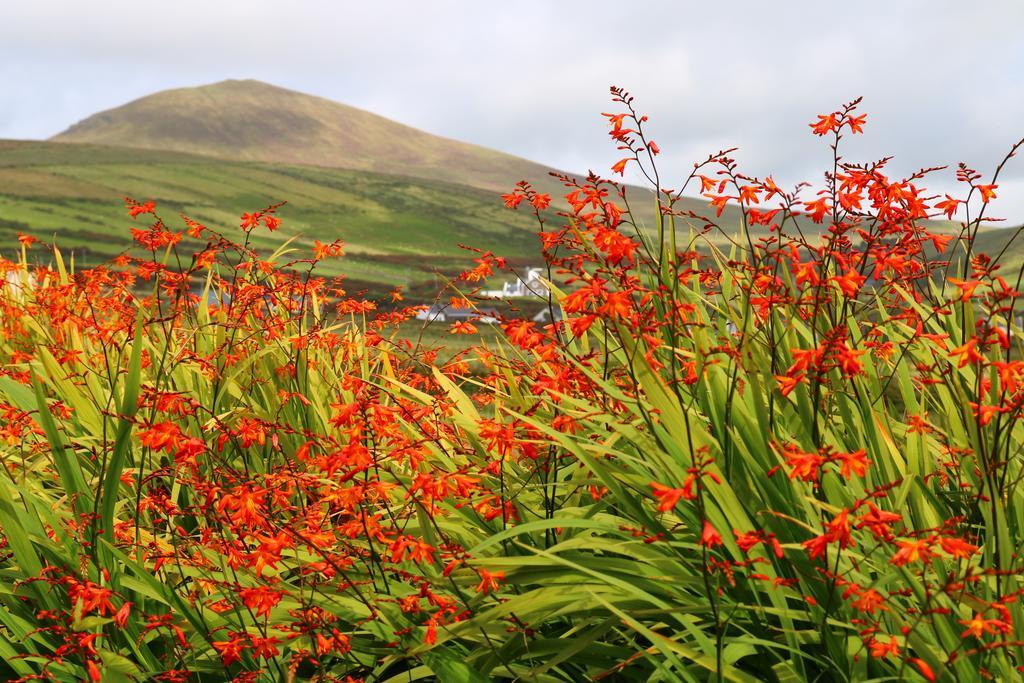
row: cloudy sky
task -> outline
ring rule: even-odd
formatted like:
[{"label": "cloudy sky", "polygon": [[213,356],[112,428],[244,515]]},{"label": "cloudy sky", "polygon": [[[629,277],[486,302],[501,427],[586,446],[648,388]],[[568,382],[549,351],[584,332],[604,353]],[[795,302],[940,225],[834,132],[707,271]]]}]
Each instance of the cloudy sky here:
[{"label": "cloudy sky", "polygon": [[[346,102],[435,133],[500,149],[571,171],[606,170],[617,158],[598,113],[608,110],[607,86],[619,83],[635,93],[640,107],[651,115],[651,134],[663,149],[668,175],[683,175],[691,162],[720,148],[737,146],[744,170],[786,182],[817,181],[830,153],[806,128],[815,115],[863,94],[869,127],[846,151],[850,161],[895,154],[894,174],[963,161],[989,172],[1013,142],[1024,136],[1024,2],[907,0],[845,2],[569,1],[434,1],[180,0],[159,3],[142,0],[11,0],[0,7],[0,138],[45,138],[89,115],[163,88],[203,84],[229,78],[253,78]],[[1004,171],[996,214],[1024,221],[1024,153]],[[952,170],[931,186],[951,190]]]}]

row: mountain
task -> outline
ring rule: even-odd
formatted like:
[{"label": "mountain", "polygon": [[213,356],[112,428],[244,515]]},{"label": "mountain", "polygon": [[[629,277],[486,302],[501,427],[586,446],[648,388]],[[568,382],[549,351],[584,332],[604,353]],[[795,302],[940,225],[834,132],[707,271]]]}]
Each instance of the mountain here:
[{"label": "mountain", "polygon": [[483,147],[437,136],[341,103],[252,80],[229,80],[209,85],[161,91],[89,117],[51,139],[57,141],[186,152],[231,159],[361,170],[446,181],[488,190],[506,192],[520,179],[548,180],[548,167]]}]

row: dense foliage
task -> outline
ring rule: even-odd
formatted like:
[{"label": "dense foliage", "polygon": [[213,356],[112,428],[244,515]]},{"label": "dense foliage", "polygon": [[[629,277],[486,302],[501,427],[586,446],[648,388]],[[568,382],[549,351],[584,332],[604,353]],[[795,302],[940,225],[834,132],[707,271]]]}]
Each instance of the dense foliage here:
[{"label": "dense foliage", "polygon": [[[20,262],[2,262],[0,479],[0,675],[21,680],[706,681],[1014,679],[1023,663],[1020,544],[1024,541],[1022,470],[1024,370],[1014,309],[1019,278],[971,248],[998,184],[961,165],[962,199],[927,194],[924,171],[904,180],[885,176],[885,161],[855,166],[840,159],[840,143],[866,123],[853,103],[812,123],[812,132],[831,141],[834,161],[819,191],[742,175],[728,150],[708,157],[676,190],[663,187],[654,162],[659,151],[627,94],[614,89],[611,135],[626,155],[613,169],[639,168],[656,190],[641,197],[606,179],[565,179],[564,223],[549,225],[551,199],[524,182],[504,197],[506,205],[535,212],[561,321],[548,325],[509,318],[497,339],[453,358],[415,344],[402,329],[414,309],[383,312],[373,302],[347,296],[342,281],[315,277],[317,262],[342,255],[339,243],[260,255],[247,237],[279,227],[274,207],[243,216],[241,245],[186,217],[181,233],[160,219],[154,203],[127,202],[141,253],[89,271],[68,272],[56,251],[51,267],[28,265],[41,248],[24,236]],[[739,206],[744,224],[729,254],[714,248],[715,219],[678,208],[683,193],[700,189],[715,212]],[[457,285],[464,291],[508,265],[484,251]],[[656,225],[637,226],[629,201],[658,202]],[[934,233],[929,217],[963,217],[961,234]],[[471,336],[482,323],[458,321],[450,331]]]}]

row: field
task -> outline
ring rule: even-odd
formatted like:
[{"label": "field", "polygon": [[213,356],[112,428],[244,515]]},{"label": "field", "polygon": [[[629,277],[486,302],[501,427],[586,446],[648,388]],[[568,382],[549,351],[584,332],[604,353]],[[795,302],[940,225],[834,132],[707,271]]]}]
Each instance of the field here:
[{"label": "field", "polygon": [[[314,240],[325,242],[341,239],[347,243],[343,272],[355,281],[382,286],[400,285],[436,291],[438,283],[465,268],[472,254],[457,247],[461,242],[485,249],[496,249],[523,264],[540,261],[539,243],[528,218],[504,210],[496,192],[441,182],[361,171],[247,162],[232,162],[180,153],[74,144],[0,141],[0,238],[10,254],[19,231],[45,238],[55,236],[64,253],[89,266],[112,258],[130,246],[130,222],[123,209],[124,196],[156,201],[169,224],[183,230],[178,212],[238,239],[240,215],[286,200],[278,215],[284,220],[280,232],[255,236],[257,246],[270,250],[294,236],[293,247],[311,252]],[[323,264],[331,275],[341,262]]]}]

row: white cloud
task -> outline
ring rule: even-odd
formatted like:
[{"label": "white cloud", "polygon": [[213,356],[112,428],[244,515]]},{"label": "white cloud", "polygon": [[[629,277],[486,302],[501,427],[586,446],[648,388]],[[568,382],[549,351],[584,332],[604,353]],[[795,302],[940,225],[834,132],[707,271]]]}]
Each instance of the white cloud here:
[{"label": "white cloud", "polygon": [[[963,160],[987,171],[1024,131],[1024,54],[1016,34],[1024,20],[1024,3],[935,1],[834,3],[808,2],[641,2],[521,0],[517,3],[380,1],[372,3],[259,0],[148,2],[121,0],[37,0],[31,3],[5,3],[0,13],[0,137],[45,137],[90,114],[162,88],[251,77],[343,101],[437,133],[501,149],[571,170],[605,169],[617,159],[598,114],[608,108],[607,87],[614,83],[628,87],[651,118],[651,132],[664,150],[669,172],[684,174],[692,161],[722,146],[740,146],[739,159],[753,174],[773,173],[787,183],[817,179],[829,152],[808,134],[807,121],[861,94],[870,120],[866,136],[851,141],[850,158],[868,159],[892,153],[894,174]],[[1014,218],[1024,218],[1024,198],[1006,194],[1000,210]],[[1006,187],[1024,182],[1024,157],[1006,169]]]}]

